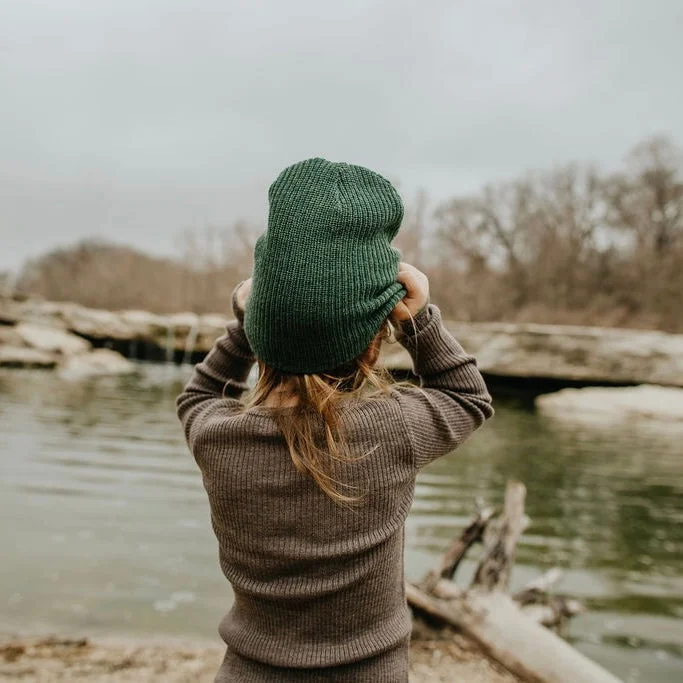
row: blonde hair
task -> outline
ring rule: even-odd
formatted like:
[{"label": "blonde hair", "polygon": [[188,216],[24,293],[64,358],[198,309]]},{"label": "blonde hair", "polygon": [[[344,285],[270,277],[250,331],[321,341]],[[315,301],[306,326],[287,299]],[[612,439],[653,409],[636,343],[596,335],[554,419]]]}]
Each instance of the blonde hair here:
[{"label": "blonde hair", "polygon": [[[372,399],[388,395],[392,387],[408,382],[397,382],[385,368],[377,365],[382,343],[392,338],[392,328],[386,320],[365,351],[355,359],[333,370],[321,373],[296,375],[284,373],[258,360],[259,376],[256,385],[246,396],[245,409],[263,404],[274,391],[281,392],[286,398],[295,399],[296,403],[288,411],[274,410],[274,416],[286,442],[294,466],[301,472],[312,477],[321,490],[337,503],[356,503],[360,497],[350,494],[354,487],[339,480],[337,474],[340,464],[347,464],[363,456],[349,454],[339,415],[339,407],[343,402],[353,398]],[[321,416],[324,424],[324,440],[320,439],[317,429]]]}]

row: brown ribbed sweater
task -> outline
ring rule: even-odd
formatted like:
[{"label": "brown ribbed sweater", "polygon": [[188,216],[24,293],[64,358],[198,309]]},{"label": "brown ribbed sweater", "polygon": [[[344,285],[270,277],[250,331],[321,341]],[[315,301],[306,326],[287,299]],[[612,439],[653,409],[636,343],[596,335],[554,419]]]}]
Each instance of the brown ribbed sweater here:
[{"label": "brown ribbed sweater", "polygon": [[218,540],[220,565],[234,592],[234,604],[218,628],[230,651],[256,664],[303,669],[340,666],[369,659],[399,647],[407,648],[411,622],[404,591],[403,527],[413,499],[415,480],[420,468],[455,449],[493,414],[489,393],[472,356],[467,354],[443,325],[439,309],[433,304],[402,326],[396,337],[411,355],[420,387],[395,387],[389,397],[347,400],[340,409],[346,438],[353,454],[364,455],[338,472],[341,479],[363,493],[360,504],[347,506],[333,503],[310,478],[296,471],[272,413],[289,408],[254,407],[245,411],[240,399],[254,358],[239,320],[232,321],[203,362],[198,365],[176,404],[187,441],[200,469],[210,504],[212,525]]}]

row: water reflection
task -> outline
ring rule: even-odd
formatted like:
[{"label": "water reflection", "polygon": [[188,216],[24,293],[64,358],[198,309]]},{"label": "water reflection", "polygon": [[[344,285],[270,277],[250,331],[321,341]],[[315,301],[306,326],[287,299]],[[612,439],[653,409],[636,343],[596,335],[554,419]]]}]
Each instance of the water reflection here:
[{"label": "water reflection", "polygon": [[[0,588],[0,628],[54,630],[62,632],[168,634],[214,637],[216,624],[230,599],[230,590],[220,575],[199,473],[185,447],[172,404],[188,370],[162,365],[144,367],[142,376],[74,383],[43,372],[0,372],[0,541],[5,550]],[[659,683],[682,679],[683,670],[683,468],[679,435],[634,424],[623,427],[583,427],[535,415],[525,397],[497,403],[497,417],[456,455],[432,464],[419,480],[415,504],[406,530],[408,575],[419,577],[467,520],[477,496],[500,504],[506,480],[512,476],[526,482],[532,525],[521,542],[513,582],[520,583],[556,564],[568,570],[561,589],[583,598],[593,611],[575,621],[571,634],[578,646],[620,675]],[[463,580],[473,566],[464,566]]]}]

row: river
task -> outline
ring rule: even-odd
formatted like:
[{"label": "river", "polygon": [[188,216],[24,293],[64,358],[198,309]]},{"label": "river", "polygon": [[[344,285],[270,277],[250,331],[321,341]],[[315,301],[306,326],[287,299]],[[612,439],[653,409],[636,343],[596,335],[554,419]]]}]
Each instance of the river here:
[{"label": "river", "polygon": [[[0,371],[0,632],[207,638],[216,639],[216,625],[231,601],[231,591],[219,572],[216,547],[200,476],[185,446],[174,412],[174,400],[189,369],[170,365],[141,365],[140,376],[75,383],[46,372]],[[431,465],[419,478],[415,503],[406,527],[406,570],[409,577],[418,579],[466,522],[478,497],[500,504],[507,478],[519,478],[528,486],[527,510],[533,522],[521,542],[512,584],[516,587],[556,564],[567,571],[559,590],[580,598],[590,610],[572,622],[568,635],[577,647],[629,682],[672,683],[683,678],[683,434],[643,425],[581,427],[536,415],[529,394],[497,394],[497,415],[460,451]],[[467,581],[472,562],[463,566],[462,579]]]}]

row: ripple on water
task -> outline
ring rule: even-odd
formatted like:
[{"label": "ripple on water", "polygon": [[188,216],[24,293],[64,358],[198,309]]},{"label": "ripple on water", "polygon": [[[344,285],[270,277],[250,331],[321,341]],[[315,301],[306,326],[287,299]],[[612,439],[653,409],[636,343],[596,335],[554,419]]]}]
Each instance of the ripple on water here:
[{"label": "ripple on water", "polygon": [[[231,600],[230,589],[220,574],[201,477],[186,448],[173,403],[188,369],[144,365],[140,376],[101,382],[68,383],[49,373],[0,371],[0,518],[10,522],[0,529],[2,547],[16,548],[16,538],[22,538],[21,551],[4,556],[0,592],[0,614],[14,629],[42,625],[44,630],[85,630],[95,633],[162,633],[214,637],[215,625]],[[584,599],[592,610],[572,624],[571,633],[579,647],[626,679],[636,669],[650,683],[683,680],[680,626],[683,622],[683,472],[679,438],[630,425],[618,428],[587,427],[544,418],[512,402],[498,401],[496,417],[460,451],[427,467],[417,483],[415,504],[406,527],[406,566],[409,576],[420,576],[468,521],[478,497],[500,506],[507,478],[523,480],[528,488],[527,509],[533,523],[520,543],[513,584],[518,585],[557,563],[566,569],[560,590]],[[461,578],[466,581],[474,566],[471,560],[463,565]]]}]

